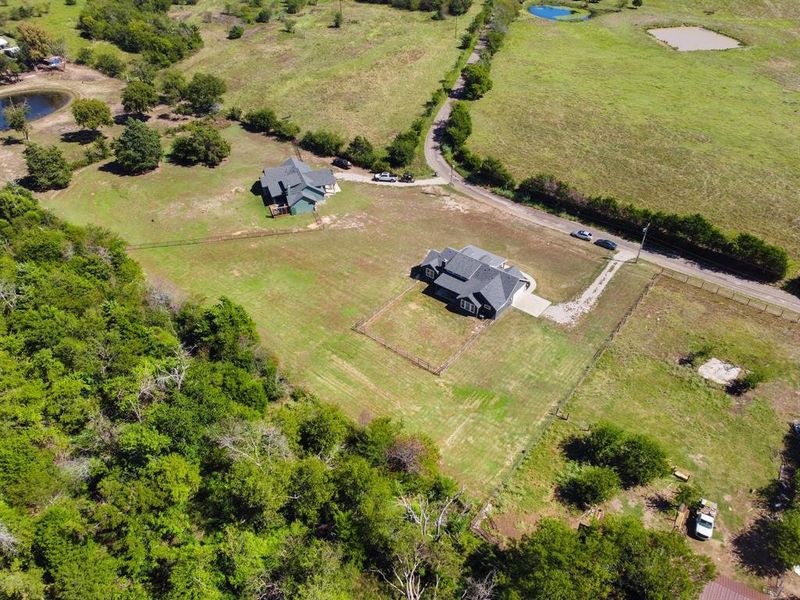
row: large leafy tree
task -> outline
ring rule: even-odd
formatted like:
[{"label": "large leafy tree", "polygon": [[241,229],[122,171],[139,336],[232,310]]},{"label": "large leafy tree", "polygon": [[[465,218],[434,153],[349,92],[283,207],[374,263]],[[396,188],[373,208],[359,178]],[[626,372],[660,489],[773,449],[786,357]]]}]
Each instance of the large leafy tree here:
[{"label": "large leafy tree", "polygon": [[29,140],[30,126],[27,120],[27,116],[29,111],[29,106],[24,102],[22,103],[11,103],[3,109],[3,115],[7,125],[11,129],[24,135],[25,139]]},{"label": "large leafy tree", "polygon": [[195,73],[188,84],[184,93],[184,98],[189,104],[193,112],[197,114],[204,114],[210,112],[215,106],[221,102],[222,96],[226,90],[226,83],[220,78],[211,74],[199,73]]},{"label": "large leafy tree", "polygon": [[73,117],[78,125],[83,128],[95,131],[101,127],[114,125],[110,109],[107,103],[92,98],[73,100],[71,109]]},{"label": "large leafy tree", "polygon": [[114,141],[113,146],[117,163],[124,172],[131,174],[139,174],[157,168],[163,153],[158,132],[148,127],[140,121],[135,119],[130,119],[120,137]]},{"label": "large leafy tree", "polygon": [[210,167],[216,166],[230,154],[231,148],[230,143],[224,139],[217,129],[208,125],[199,124],[191,127],[187,135],[178,136],[173,142],[169,159],[177,163],[187,165],[203,164]]},{"label": "large leafy tree", "polygon": [[28,176],[33,188],[41,191],[66,187],[71,179],[71,170],[60,149],[56,146],[46,146],[30,143],[23,152],[28,171]]},{"label": "large leafy tree", "polygon": [[138,80],[133,80],[127,84],[122,93],[122,102],[124,110],[128,113],[137,114],[141,114],[145,113],[157,105],[159,100],[159,95],[154,85]]}]

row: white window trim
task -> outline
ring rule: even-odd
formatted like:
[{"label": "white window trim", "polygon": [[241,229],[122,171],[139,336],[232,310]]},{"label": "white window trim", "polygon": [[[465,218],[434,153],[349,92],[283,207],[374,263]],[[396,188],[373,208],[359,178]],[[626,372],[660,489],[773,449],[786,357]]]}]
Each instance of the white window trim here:
[{"label": "white window trim", "polygon": [[431,267],[427,267],[426,266],[425,271],[426,276],[432,279],[435,278],[435,272]]},{"label": "white window trim", "polygon": [[471,314],[477,314],[477,309],[474,304],[466,299],[461,299],[460,303],[460,307]]}]

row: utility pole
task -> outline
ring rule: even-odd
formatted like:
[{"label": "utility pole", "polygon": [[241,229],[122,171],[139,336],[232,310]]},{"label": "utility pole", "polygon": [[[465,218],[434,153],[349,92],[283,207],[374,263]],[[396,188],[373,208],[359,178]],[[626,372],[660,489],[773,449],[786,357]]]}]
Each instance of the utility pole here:
[{"label": "utility pole", "polygon": [[643,234],[641,243],[636,256],[634,263],[637,263],[643,247],[645,242],[648,231],[651,224],[649,221],[648,224],[643,228],[642,233]]}]

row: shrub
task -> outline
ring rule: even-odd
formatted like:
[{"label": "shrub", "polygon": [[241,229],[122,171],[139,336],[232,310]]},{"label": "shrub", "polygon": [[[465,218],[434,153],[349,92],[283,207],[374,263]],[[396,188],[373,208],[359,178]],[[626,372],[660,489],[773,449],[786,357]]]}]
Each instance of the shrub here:
[{"label": "shrub", "polygon": [[619,231],[639,236],[644,226],[650,224],[648,239],[664,242],[674,247],[687,250],[694,254],[727,264],[729,268],[738,270],[765,280],[774,281],[784,278],[789,268],[788,254],[781,248],[766,243],[760,239],[748,234],[728,236],[699,214],[679,215],[672,213],[656,212],[629,204],[621,204],[611,197],[588,197],[551,175],[542,174],[524,180],[517,189],[517,199],[522,202],[543,204],[587,219],[596,220]]},{"label": "shrub", "polygon": [[91,164],[107,158],[111,155],[111,150],[107,141],[106,138],[102,136],[97,138],[94,142],[87,147],[84,153],[86,164]]},{"label": "shrub", "polygon": [[472,0],[449,0],[448,5],[448,10],[449,14],[456,16],[463,15],[468,11],[472,4]]},{"label": "shrub", "polygon": [[494,55],[502,46],[505,36],[504,32],[492,30],[487,33],[486,38],[486,50],[490,56]]},{"label": "shrub", "polygon": [[95,68],[99,71],[111,77],[119,77],[124,71],[125,65],[121,58],[114,54],[107,52],[101,52],[96,55],[93,63]]},{"label": "shrub", "polygon": [[344,151],[343,156],[354,164],[368,169],[372,167],[376,160],[376,154],[373,146],[364,136],[356,136]]},{"label": "shrub", "polygon": [[482,160],[476,173],[476,177],[489,186],[506,190],[513,190],[515,183],[512,175],[499,159],[489,156]]},{"label": "shrub", "polygon": [[393,140],[387,148],[387,157],[390,164],[395,167],[403,167],[409,165],[414,159],[415,154],[418,141],[418,135],[413,129],[396,135]]},{"label": "shrub", "polygon": [[87,46],[80,48],[74,60],[75,64],[86,65],[91,65],[94,59],[94,55],[93,51],[91,47]]},{"label": "shrub", "polygon": [[123,132],[118,139],[114,140],[113,146],[117,163],[122,170],[130,174],[139,174],[156,168],[160,162],[162,151],[158,132],[148,127],[139,120],[131,119],[127,123]]},{"label": "shrub", "polygon": [[774,521],[772,526],[773,540],[772,544],[774,554],[786,569],[790,568],[800,563],[800,507],[795,507],[785,512],[780,520]]},{"label": "shrub", "polygon": [[697,506],[702,497],[702,492],[696,485],[689,483],[680,483],[673,500],[673,506],[677,509],[682,505],[689,507]]},{"label": "shrub", "polygon": [[259,23],[267,23],[271,21],[272,15],[272,10],[269,8],[262,8],[257,14],[255,20]]},{"label": "shrub", "polygon": [[174,105],[183,99],[186,92],[187,84],[185,77],[181,72],[173,69],[169,69],[161,73],[159,84],[159,88],[163,101],[170,105]]},{"label": "shrub", "polygon": [[113,121],[110,109],[107,103],[96,99],[82,98],[73,101],[71,108],[73,117],[78,125],[83,128],[97,131],[100,127],[113,125]]},{"label": "shrub", "polygon": [[294,33],[296,26],[296,20],[285,16],[282,19],[285,33]]},{"label": "shrub", "polygon": [[244,32],[244,27],[237,25],[235,25],[229,30],[227,38],[231,40],[240,39]]},{"label": "shrub", "polygon": [[462,147],[472,132],[472,124],[468,106],[465,102],[457,102],[453,104],[451,112],[445,128],[445,132],[447,140],[455,150]]},{"label": "shrub", "polygon": [[333,25],[334,28],[341,28],[341,27],[343,23],[343,15],[341,11],[337,11],[334,16]]},{"label": "shrub", "polygon": [[68,185],[71,179],[71,170],[60,149],[55,146],[43,146],[33,143],[29,143],[23,153],[26,163],[31,187],[36,190],[41,191],[64,188]]},{"label": "shrub", "polygon": [[230,154],[231,146],[220,134],[218,130],[210,126],[198,124],[191,127],[188,135],[177,137],[173,142],[171,150],[170,159],[179,164],[189,165],[202,164],[212,167],[217,165]]},{"label": "shrub", "polygon": [[192,110],[196,114],[204,114],[210,112],[215,106],[221,102],[221,99],[226,90],[226,85],[224,81],[218,77],[210,74],[200,73],[195,73],[187,86],[184,94],[184,98],[189,104]]},{"label": "shrub", "polygon": [[277,121],[271,133],[279,139],[286,141],[290,141],[295,140],[300,131],[299,126],[287,119]]},{"label": "shrub", "polygon": [[669,472],[669,468],[664,451],[655,441],[643,434],[630,434],[615,425],[607,424],[599,424],[578,443],[582,459],[594,465],[611,468],[616,471],[625,487],[644,485]]},{"label": "shrub", "polygon": [[334,156],[338,154],[344,144],[344,140],[337,134],[326,130],[321,130],[314,132],[306,132],[300,141],[300,146],[309,151],[321,156]]},{"label": "shrub", "polygon": [[225,118],[231,121],[236,121],[238,122],[242,120],[242,116],[243,112],[239,106],[230,106],[225,113]]},{"label": "shrub", "polygon": [[257,132],[266,133],[272,132],[276,127],[278,123],[278,119],[275,113],[270,109],[265,108],[252,111],[245,114],[243,118],[243,123],[250,129]]},{"label": "shrub", "polygon": [[466,66],[462,72],[464,80],[464,95],[467,99],[474,100],[481,98],[484,95],[493,87],[488,68],[480,63],[474,63]]},{"label": "shrub", "polygon": [[78,20],[78,28],[86,38],[107,40],[126,52],[135,53],[142,53],[148,62],[156,66],[165,67],[184,58],[203,44],[197,26],[175,21],[167,13],[172,3],[161,0],[146,2],[140,2],[132,0],[119,0],[113,1],[89,0],[83,8]]},{"label": "shrub", "polygon": [[135,80],[128,83],[122,93],[122,102],[124,110],[128,113],[137,114],[144,114],[158,104],[159,96],[154,85]]},{"label": "shrub", "polygon": [[561,486],[561,494],[570,502],[582,507],[588,507],[602,503],[610,499],[621,487],[620,478],[614,470],[607,467],[593,466],[584,466]]}]

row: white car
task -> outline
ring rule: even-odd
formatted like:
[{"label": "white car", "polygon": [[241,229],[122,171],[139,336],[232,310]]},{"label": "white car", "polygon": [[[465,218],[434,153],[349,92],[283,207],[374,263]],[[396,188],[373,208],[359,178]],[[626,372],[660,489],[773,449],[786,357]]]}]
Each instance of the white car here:
[{"label": "white car", "polygon": [[715,503],[702,498],[698,507],[695,522],[695,532],[697,539],[706,540],[712,539],[718,507]]},{"label": "white car", "polygon": [[398,181],[398,176],[394,175],[387,172],[378,173],[373,176],[373,181],[393,183]]},{"label": "white car", "polygon": [[586,230],[577,230],[569,234],[573,237],[583,240],[588,241],[592,241],[593,234]]}]

